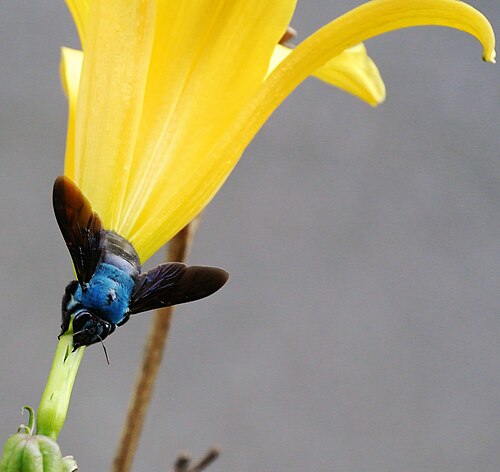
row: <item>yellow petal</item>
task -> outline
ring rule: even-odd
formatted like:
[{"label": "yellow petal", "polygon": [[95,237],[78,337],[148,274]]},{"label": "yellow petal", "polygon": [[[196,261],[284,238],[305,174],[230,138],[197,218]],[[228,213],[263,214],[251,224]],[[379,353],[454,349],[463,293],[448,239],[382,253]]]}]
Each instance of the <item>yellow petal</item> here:
[{"label": "yellow petal", "polygon": [[83,49],[84,43],[86,26],[87,26],[89,6],[89,0],[66,0],[67,5],[77,29],[82,47]]},{"label": "yellow petal", "polygon": [[183,198],[171,198],[171,208],[161,207],[161,211],[152,211],[143,222],[143,232],[137,232],[134,239],[144,247],[147,256],[152,253],[151,235],[145,232],[160,230],[155,221],[164,218],[163,212],[168,211],[169,228],[163,236],[171,236],[202,210],[224,182],[248,144],[271,114],[299,83],[331,58],[339,54],[344,50],[379,34],[401,28],[423,25],[438,25],[456,28],[467,32],[478,38],[483,43],[485,60],[494,61],[494,36],[491,26],[483,15],[465,3],[454,0],[375,0],[351,11],[322,28],[297,47],[275,70],[227,131],[210,151],[200,156],[196,163],[196,167],[189,175],[189,180],[181,179]]},{"label": "yellow petal", "polygon": [[[313,72],[313,76],[329,84],[339,88],[358,97],[373,106],[375,106],[383,102],[385,98],[385,86],[379,72],[377,67],[373,61],[367,54],[366,49],[363,44],[359,44],[344,51]],[[292,51],[292,49],[282,45],[278,44],[274,52],[269,69],[268,74],[272,72]]]},{"label": "yellow petal", "polygon": [[155,3],[145,0],[131,0],[124,2],[110,0],[91,2],[85,32],[85,50],[78,101],[75,134],[75,180],[100,215],[106,228],[114,229],[114,219],[121,204],[120,197],[127,182],[126,176],[131,164],[141,115],[154,31]]},{"label": "yellow petal", "polygon": [[75,122],[78,93],[83,57],[83,52],[68,48],[62,48],[61,55],[61,77],[63,88],[68,99],[68,121],[66,145],[65,164],[65,175],[74,180],[74,166],[75,150],[74,146]]},{"label": "yellow petal", "polygon": [[373,106],[377,106],[385,100],[386,94],[385,85],[380,75],[378,68],[372,59],[367,55],[365,46],[361,43],[344,51],[330,60],[326,64],[315,71],[312,75],[321,80],[356,96]]},{"label": "yellow petal", "polygon": [[290,21],[295,5],[295,0],[251,0],[230,2],[223,0],[198,0],[182,2],[164,2],[159,4],[155,38],[140,130],[123,208],[116,223],[116,230],[130,239],[140,254],[150,254],[155,251],[187,222],[186,217],[175,213],[172,219],[172,211],[185,200],[185,188],[190,186],[191,175],[197,172],[198,163],[234,120],[244,105],[262,84],[274,48]]}]

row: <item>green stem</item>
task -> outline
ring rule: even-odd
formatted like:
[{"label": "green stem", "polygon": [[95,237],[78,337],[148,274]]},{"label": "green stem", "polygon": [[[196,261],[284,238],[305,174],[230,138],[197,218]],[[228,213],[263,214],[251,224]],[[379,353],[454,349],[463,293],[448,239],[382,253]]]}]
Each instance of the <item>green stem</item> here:
[{"label": "green stem", "polygon": [[82,359],[85,348],[82,347],[73,352],[73,338],[72,327],[61,337],[57,346],[54,359],[47,383],[38,408],[37,417],[37,434],[44,435],[56,440],[58,435],[62,428],[66,417],[73,386],[80,363]]}]

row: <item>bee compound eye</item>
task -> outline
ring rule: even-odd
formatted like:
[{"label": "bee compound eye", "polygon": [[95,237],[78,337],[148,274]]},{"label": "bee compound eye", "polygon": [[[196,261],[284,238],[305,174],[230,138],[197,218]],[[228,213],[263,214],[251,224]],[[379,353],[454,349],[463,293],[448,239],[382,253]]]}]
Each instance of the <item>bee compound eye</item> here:
[{"label": "bee compound eye", "polygon": [[78,332],[88,328],[93,322],[94,317],[90,312],[86,311],[80,311],[75,314],[73,320],[73,332]]}]

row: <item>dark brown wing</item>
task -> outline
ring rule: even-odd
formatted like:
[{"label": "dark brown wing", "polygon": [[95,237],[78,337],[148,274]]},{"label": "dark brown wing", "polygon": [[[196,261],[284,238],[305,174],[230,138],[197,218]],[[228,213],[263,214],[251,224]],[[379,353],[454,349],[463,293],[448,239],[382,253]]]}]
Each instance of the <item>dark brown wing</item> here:
[{"label": "dark brown wing", "polygon": [[67,177],[61,176],[56,179],[53,189],[53,205],[56,219],[73,261],[78,280],[81,285],[89,281],[93,274],[99,261],[101,253],[100,245],[102,226],[100,218],[92,209],[90,203],[77,186]]},{"label": "dark brown wing", "polygon": [[131,299],[129,307],[130,313],[134,314],[162,307],[174,305],[197,300],[208,296],[220,289],[226,282],[228,278],[228,273],[220,268],[195,266],[188,267],[181,263],[164,263],[140,275],[137,280]]}]

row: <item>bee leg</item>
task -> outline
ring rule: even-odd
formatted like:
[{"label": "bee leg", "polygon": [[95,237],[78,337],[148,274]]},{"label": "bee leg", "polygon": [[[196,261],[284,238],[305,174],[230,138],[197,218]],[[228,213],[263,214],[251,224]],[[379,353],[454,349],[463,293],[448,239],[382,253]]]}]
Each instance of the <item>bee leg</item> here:
[{"label": "bee leg", "polygon": [[78,287],[78,281],[74,280],[65,288],[65,293],[62,300],[62,318],[61,331],[58,337],[58,339],[68,330],[71,320],[71,316],[69,310],[69,306],[72,300],[73,296],[76,291]]},{"label": "bee leg", "polygon": [[61,330],[58,336],[58,339],[60,339],[67,331],[68,330],[71,317],[68,315],[69,316],[65,319],[63,321],[61,325]]}]

